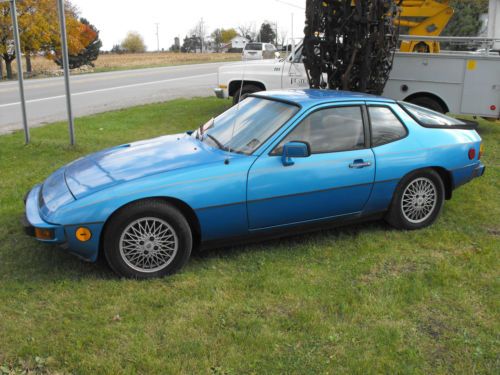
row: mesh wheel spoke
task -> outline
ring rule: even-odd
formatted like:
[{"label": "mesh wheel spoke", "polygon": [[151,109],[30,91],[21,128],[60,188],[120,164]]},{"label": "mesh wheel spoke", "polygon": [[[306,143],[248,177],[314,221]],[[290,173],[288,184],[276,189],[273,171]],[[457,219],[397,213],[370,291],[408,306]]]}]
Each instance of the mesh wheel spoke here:
[{"label": "mesh wheel spoke", "polygon": [[147,217],[136,220],[127,226],[122,233],[119,244],[120,253],[122,258],[129,267],[141,272],[156,272],[168,266],[173,260],[178,250],[178,238],[173,228],[163,219],[151,217]]}]

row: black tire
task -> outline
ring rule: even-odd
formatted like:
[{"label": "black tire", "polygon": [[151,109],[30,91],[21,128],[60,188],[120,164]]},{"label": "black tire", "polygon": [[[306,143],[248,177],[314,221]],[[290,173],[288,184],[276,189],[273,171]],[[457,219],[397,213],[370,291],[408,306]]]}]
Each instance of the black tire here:
[{"label": "black tire", "polygon": [[[103,243],[104,254],[107,262],[113,271],[122,277],[138,279],[147,279],[161,277],[173,274],[180,270],[188,261],[192,250],[193,242],[191,229],[186,219],[178,209],[160,200],[149,200],[137,202],[125,207],[116,213],[107,224],[104,232]],[[134,223],[144,223],[145,218],[154,219],[160,229],[155,230],[157,239],[151,240],[141,238],[141,259],[149,255],[149,260],[158,255],[153,261],[158,263],[158,267],[142,267],[134,264],[138,260],[132,259],[133,255],[125,255],[126,250],[120,251],[120,245],[123,236],[124,242],[127,238],[139,244],[137,237],[133,238],[123,232],[131,233],[130,226]],[[161,241],[165,244],[165,234],[160,234],[159,230],[166,230],[171,240],[171,233],[174,233],[174,246],[177,242],[176,251],[169,259],[164,259],[170,255],[160,254],[162,250],[156,241]],[[152,230],[144,229],[150,233]]]},{"label": "black tire", "polygon": [[418,96],[420,97],[413,98],[409,100],[405,100],[410,103],[421,106],[422,107],[444,114],[446,113],[446,111],[443,107],[439,101],[431,97],[425,96]]},{"label": "black tire", "polygon": [[[390,208],[385,218],[389,224],[398,229],[414,230],[426,227],[434,223],[439,216],[442,210],[444,204],[445,192],[443,181],[437,172],[431,169],[426,169],[413,172],[403,178],[396,189]],[[410,203],[411,191],[410,184],[413,188],[418,183],[427,184],[429,180],[432,184],[427,186],[432,190],[431,185],[433,185],[435,190],[435,205],[428,208],[428,213],[420,218],[421,221],[417,220],[411,220],[408,213],[412,204],[419,204],[421,208],[422,201],[415,201],[415,203]],[[423,195],[414,194],[416,199],[426,200]],[[405,208],[404,210],[402,202],[404,196],[405,200]],[[426,212],[425,208],[421,211]]]},{"label": "black tire", "polygon": [[261,87],[251,84],[244,84],[242,89],[238,88],[234,94],[233,97],[233,105],[235,105],[239,103],[240,99],[240,90],[241,92],[241,100],[245,99],[249,94],[252,94],[258,92],[263,91]]}]

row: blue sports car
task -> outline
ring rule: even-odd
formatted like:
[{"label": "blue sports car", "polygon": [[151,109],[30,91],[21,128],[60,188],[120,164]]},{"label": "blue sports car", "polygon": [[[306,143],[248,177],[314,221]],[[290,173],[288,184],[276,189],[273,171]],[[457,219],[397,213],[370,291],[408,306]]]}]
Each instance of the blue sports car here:
[{"label": "blue sports car", "polygon": [[193,248],[220,246],[255,238],[260,239],[317,228],[322,225],[371,218],[382,218],[398,229],[419,229],[432,224],[440,214],[445,199],[450,199],[455,188],[484,174],[485,168],[480,160],[482,151],[481,137],[467,123],[411,104],[369,95],[337,91],[309,90],[257,92],[195,131],[117,146],[77,160],[56,171],[41,184],[34,187],[25,198],[25,226],[28,232],[43,242],[62,244],[71,252],[89,261],[95,261],[101,251],[111,268],[121,276],[136,278],[158,277],[174,273],[186,264]]}]

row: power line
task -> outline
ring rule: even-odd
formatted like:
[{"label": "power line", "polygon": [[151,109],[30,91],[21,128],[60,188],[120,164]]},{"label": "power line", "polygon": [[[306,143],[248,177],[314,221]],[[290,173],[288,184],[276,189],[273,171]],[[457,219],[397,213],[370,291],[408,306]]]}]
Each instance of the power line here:
[{"label": "power line", "polygon": [[303,10],[305,10],[305,8],[300,6],[286,1],[280,0],[275,0],[276,2],[293,7]]}]

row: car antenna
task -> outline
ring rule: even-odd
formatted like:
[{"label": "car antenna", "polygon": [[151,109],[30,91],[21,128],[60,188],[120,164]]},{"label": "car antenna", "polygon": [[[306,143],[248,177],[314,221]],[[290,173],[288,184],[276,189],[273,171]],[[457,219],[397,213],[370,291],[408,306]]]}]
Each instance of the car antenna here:
[{"label": "car antenna", "polygon": [[[240,86],[239,90],[237,107],[236,111],[237,113],[239,112],[241,99],[242,91],[244,83],[246,66],[247,65],[246,60],[243,65],[242,77]],[[230,161],[229,159],[229,155],[231,152],[231,142],[234,136],[234,133],[236,124],[237,116],[236,116],[233,122],[233,123],[230,140],[229,141],[229,146],[227,152],[226,159],[224,160],[224,164],[228,165]]]}]

